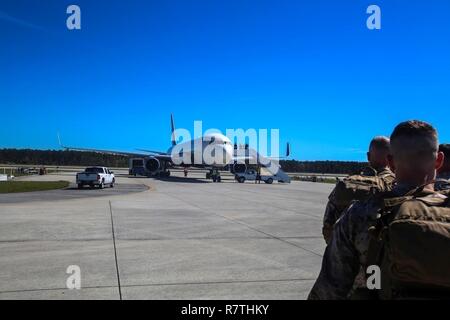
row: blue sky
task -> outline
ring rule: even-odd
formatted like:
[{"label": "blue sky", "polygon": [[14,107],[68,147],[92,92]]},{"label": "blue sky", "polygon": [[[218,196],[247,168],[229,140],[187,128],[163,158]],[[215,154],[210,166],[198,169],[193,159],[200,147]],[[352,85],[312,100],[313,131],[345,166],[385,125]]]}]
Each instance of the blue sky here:
[{"label": "blue sky", "polygon": [[[303,160],[364,160],[368,142],[373,135],[389,135],[397,122],[413,118],[429,121],[438,128],[442,141],[450,141],[450,22],[450,2],[446,0],[423,1],[405,0],[373,1],[226,0],[84,1],[43,0],[39,1],[1,0],[0,8],[0,147],[58,149],[56,131],[60,131],[64,144],[91,147],[130,150],[136,148],[167,149],[170,143],[170,112],[174,113],[176,126],[192,130],[194,120],[203,120],[203,128],[269,128],[280,128],[281,143],[291,141],[293,158]],[[66,27],[66,7],[78,3],[82,12],[82,31],[69,31]],[[382,30],[371,31],[366,28],[366,8],[371,4],[380,5],[382,12]]]}]

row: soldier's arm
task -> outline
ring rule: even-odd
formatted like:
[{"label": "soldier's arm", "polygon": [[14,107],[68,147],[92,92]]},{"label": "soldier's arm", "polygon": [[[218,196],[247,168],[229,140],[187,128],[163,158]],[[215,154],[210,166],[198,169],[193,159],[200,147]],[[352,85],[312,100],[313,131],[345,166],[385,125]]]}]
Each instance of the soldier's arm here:
[{"label": "soldier's arm", "polygon": [[334,225],[335,224],[337,219],[338,211],[336,207],[333,203],[332,201],[328,201],[325,212],[323,220],[323,224],[322,233],[325,241],[328,245],[330,242],[332,233]]},{"label": "soldier's arm", "polygon": [[325,241],[328,245],[330,242],[332,233],[334,225],[339,217],[340,217],[340,212],[334,202],[334,196],[335,190],[333,190],[329,197],[329,200],[327,204],[323,219],[323,224],[322,233]]},{"label": "soldier's arm", "polygon": [[359,271],[360,267],[359,255],[353,241],[353,221],[352,217],[356,204],[349,208],[338,221],[334,227],[333,233],[330,244],[327,247],[323,258],[321,271],[309,295],[308,299],[343,299],[347,298],[356,277]]}]

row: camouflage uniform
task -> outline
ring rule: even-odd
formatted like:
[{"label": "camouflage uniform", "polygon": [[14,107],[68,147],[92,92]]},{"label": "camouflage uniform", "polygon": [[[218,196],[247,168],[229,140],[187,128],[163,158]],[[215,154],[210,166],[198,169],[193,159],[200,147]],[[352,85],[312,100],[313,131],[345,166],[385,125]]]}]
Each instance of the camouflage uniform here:
[{"label": "camouflage uniform", "polygon": [[[323,220],[323,227],[322,232],[325,240],[327,244],[330,242],[331,234],[334,226],[336,222],[347,208],[339,208],[335,203],[334,199],[335,190],[333,190],[329,197],[329,200],[327,204]],[[387,167],[378,172],[371,167],[366,167],[361,173],[360,175],[365,176],[373,176],[377,175],[382,177],[384,176],[388,176],[392,178],[392,182],[394,179],[394,175],[392,171]]]},{"label": "camouflage uniform", "polygon": [[[450,189],[450,172],[444,172],[446,173],[442,173],[437,176],[437,180],[440,180],[435,183],[435,189],[438,190],[446,190]],[[448,182],[446,182],[442,180],[446,180]]]},{"label": "camouflage uniform", "polygon": [[[359,271],[362,271],[361,267],[366,265],[370,238],[368,228],[375,225],[379,206],[377,201],[373,198],[366,201],[358,201],[352,204],[339,220],[334,227],[333,235],[330,243],[327,247],[323,258],[321,271],[309,295],[308,299],[329,299],[333,300],[342,299],[347,299],[351,293],[354,286],[365,287],[365,282],[360,283],[366,277]],[[396,185],[392,191],[394,196],[401,196],[412,189],[405,186]],[[359,283],[354,282],[358,277]]]}]

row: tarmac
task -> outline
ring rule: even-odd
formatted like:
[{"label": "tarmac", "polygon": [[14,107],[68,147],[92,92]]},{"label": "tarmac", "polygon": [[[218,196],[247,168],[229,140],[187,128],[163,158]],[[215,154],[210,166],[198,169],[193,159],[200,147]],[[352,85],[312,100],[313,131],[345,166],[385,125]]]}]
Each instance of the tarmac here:
[{"label": "tarmac", "polygon": [[[294,181],[290,184],[255,184],[251,182],[240,184],[228,177],[220,184],[205,180],[202,172],[191,172],[188,178],[181,177],[182,172],[176,172],[173,178],[162,180],[118,175],[116,188],[77,190],[73,188],[46,192],[0,195],[0,299],[305,299],[319,272],[325,245],[321,235],[322,218],[328,195],[334,185]],[[67,271],[68,266],[79,266],[81,273],[81,289],[67,289],[67,281],[70,275]],[[35,176],[26,179],[39,180],[67,180],[74,183],[74,173],[59,175]]]}]

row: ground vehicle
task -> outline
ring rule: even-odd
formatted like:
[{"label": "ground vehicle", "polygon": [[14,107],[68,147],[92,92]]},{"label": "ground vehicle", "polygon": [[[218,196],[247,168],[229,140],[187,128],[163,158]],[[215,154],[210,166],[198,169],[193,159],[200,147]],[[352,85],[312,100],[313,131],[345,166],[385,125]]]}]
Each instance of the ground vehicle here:
[{"label": "ground vehicle", "polygon": [[[257,174],[256,170],[250,169],[249,169],[245,171],[247,172],[241,173],[237,173],[235,174],[235,178],[239,183],[243,183],[247,180],[252,181],[256,180],[257,176]],[[284,182],[281,178],[276,175],[273,175],[269,173],[263,172],[261,174],[261,181],[263,181],[268,184],[272,184],[274,180],[275,181],[278,181],[282,183]]]},{"label": "ground vehicle", "polygon": [[84,185],[88,185],[91,187],[98,186],[101,190],[105,185],[109,185],[113,188],[115,184],[115,178],[114,173],[105,167],[87,167],[84,172],[77,173],[76,178],[76,182],[80,190]]}]

